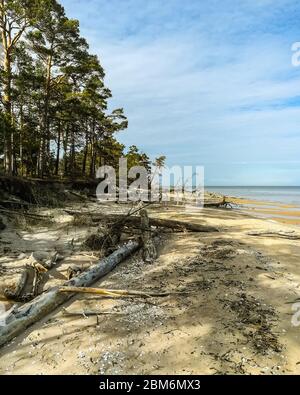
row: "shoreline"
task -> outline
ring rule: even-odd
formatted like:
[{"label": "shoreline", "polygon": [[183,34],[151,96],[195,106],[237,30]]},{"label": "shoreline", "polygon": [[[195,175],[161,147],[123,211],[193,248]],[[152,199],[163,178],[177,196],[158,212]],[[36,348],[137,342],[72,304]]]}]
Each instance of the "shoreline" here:
[{"label": "shoreline", "polygon": [[[289,204],[282,202],[277,202],[273,201],[250,199],[245,197],[227,196],[226,197],[227,200],[234,205],[236,205],[235,210],[248,214],[255,218],[268,220],[287,225],[293,225],[300,226],[300,205],[293,204]],[[215,196],[218,193],[214,193]],[[221,197],[222,195],[218,195]]]},{"label": "shoreline", "polygon": [[300,209],[296,206],[289,206],[278,204],[279,205],[273,204],[270,209],[270,205],[261,201],[258,201],[254,203],[251,203],[251,207],[249,202],[245,201],[245,202],[241,204],[240,210],[249,214],[257,218],[268,220],[287,225],[293,225],[300,226]]}]

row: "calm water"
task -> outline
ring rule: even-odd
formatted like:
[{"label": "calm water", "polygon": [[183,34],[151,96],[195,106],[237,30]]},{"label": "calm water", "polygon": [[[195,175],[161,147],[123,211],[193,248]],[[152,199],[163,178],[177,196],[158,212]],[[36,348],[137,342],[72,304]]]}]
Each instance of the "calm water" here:
[{"label": "calm water", "polygon": [[278,202],[299,205],[300,207],[300,187],[206,187],[206,191],[214,192],[222,194],[226,196],[231,196],[265,201]]}]

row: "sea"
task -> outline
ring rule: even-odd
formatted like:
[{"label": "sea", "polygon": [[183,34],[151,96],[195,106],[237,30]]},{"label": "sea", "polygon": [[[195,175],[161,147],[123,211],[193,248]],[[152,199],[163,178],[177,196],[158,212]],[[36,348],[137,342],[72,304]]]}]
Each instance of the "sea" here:
[{"label": "sea", "polygon": [[204,189],[210,192],[220,193],[225,196],[244,198],[262,201],[271,202],[281,203],[294,205],[300,207],[300,186],[278,187],[274,186],[270,187],[256,186],[230,186],[226,187],[220,186],[209,186]]}]

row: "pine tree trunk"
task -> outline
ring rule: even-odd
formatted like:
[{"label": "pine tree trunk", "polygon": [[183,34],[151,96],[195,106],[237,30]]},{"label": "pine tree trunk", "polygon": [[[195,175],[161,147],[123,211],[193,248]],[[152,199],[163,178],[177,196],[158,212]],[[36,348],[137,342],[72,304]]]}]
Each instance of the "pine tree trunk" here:
[{"label": "pine tree trunk", "polygon": [[51,80],[52,58],[52,55],[49,55],[47,65],[46,74],[45,97],[44,113],[43,124],[43,131],[42,129],[43,137],[42,151],[41,164],[41,177],[43,177],[47,169],[49,169],[50,155],[50,134],[49,111],[50,100]]},{"label": "pine tree trunk", "polygon": [[88,133],[87,131],[85,138],[85,144],[83,160],[82,169],[82,175],[85,176],[86,174],[86,168],[88,153],[88,148],[89,138]]},{"label": "pine tree trunk", "polygon": [[58,176],[59,172],[60,155],[61,143],[61,123],[62,122],[58,121],[58,134],[57,147],[56,160],[55,175]]},{"label": "pine tree trunk", "polygon": [[[12,71],[11,60],[10,43],[10,39],[8,34],[3,28],[2,31],[3,58],[3,69],[4,73],[3,84],[4,85],[3,92],[3,102],[5,114],[6,122],[4,133],[4,156],[5,170],[7,174],[12,175],[13,173],[13,155],[12,138],[13,140],[12,131],[12,99],[11,95],[12,87]],[[5,15],[1,15],[2,20]],[[2,0],[2,8],[4,2]]]},{"label": "pine tree trunk", "polygon": [[64,176],[66,177],[68,174],[68,147],[69,133],[68,126],[67,126],[64,140],[63,144],[64,148]]},{"label": "pine tree trunk", "polygon": [[71,144],[70,161],[70,168],[71,176],[74,177],[75,173],[75,128],[73,125],[71,133]]}]

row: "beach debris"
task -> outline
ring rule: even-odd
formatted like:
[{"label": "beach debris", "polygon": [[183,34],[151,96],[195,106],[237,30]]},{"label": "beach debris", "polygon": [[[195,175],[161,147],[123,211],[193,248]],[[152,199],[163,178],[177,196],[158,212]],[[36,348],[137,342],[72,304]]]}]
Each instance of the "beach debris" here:
[{"label": "beach debris", "polygon": [[127,356],[126,353],[118,351],[106,351],[101,354],[98,362],[99,364],[99,373],[102,374],[107,374],[109,370],[110,375],[111,374],[119,374],[123,372],[122,368]]},{"label": "beach debris", "polygon": [[204,203],[204,207],[207,208],[228,208],[232,209],[232,202],[227,201],[227,197],[225,196],[223,196],[222,200],[218,200],[210,199],[209,201],[205,201]]},{"label": "beach debris", "polygon": [[254,297],[245,293],[241,293],[237,299],[225,303],[225,305],[229,306],[231,310],[237,314],[238,321],[236,323],[237,328],[241,331],[244,336],[249,340],[256,351],[263,355],[267,354],[271,351],[276,352],[282,352],[283,347],[279,342],[278,336],[272,331],[273,322],[277,320],[278,318],[277,314],[274,308],[265,304]]},{"label": "beach debris", "polygon": [[207,258],[212,259],[218,260],[227,259],[233,258],[238,255],[237,247],[236,243],[221,239],[217,239],[209,245],[205,246],[201,248],[201,255],[202,255]]},{"label": "beach debris", "polygon": [[[99,227],[96,234],[90,235],[86,240],[84,244],[89,248],[93,250],[100,250],[104,255],[112,252],[119,244],[121,239],[122,233],[129,233],[130,236],[137,238],[137,226],[131,226],[130,229],[126,228],[125,219],[131,217],[131,212],[117,220],[107,221],[103,226],[102,222]],[[141,231],[142,235],[141,239],[143,243],[143,252],[147,251],[145,245],[148,244],[149,252],[150,255],[150,246],[153,254],[153,247],[155,248],[154,244],[152,240],[152,235],[147,213],[147,211],[143,212],[141,209],[141,218],[138,229]],[[150,256],[145,259],[151,259]],[[146,218],[142,217],[146,215]]]},{"label": "beach debris", "polygon": [[[149,217],[149,225],[154,227],[163,228],[169,228],[176,232],[220,232],[217,228],[212,226],[183,221],[164,219]],[[94,223],[114,223],[130,225],[140,228],[141,224],[140,221],[140,217],[136,215],[128,216],[129,215],[112,214],[106,215],[94,213],[88,213],[65,210],[68,214],[76,216],[87,216],[91,217]]]},{"label": "beach debris", "polygon": [[[64,293],[59,291],[59,288],[55,287],[34,299],[32,301],[21,306],[8,316],[6,326],[0,328],[0,347],[16,336],[31,325],[39,320],[59,306],[70,299],[74,295],[71,293]],[[100,260],[98,264],[94,265],[83,274],[70,280],[63,285],[67,286],[79,287],[82,286],[88,286],[109,273],[111,271],[120,263],[139,249],[140,245],[138,242],[131,241],[124,245],[108,257]]]},{"label": "beach debris", "polygon": [[40,285],[43,279],[45,274],[50,270],[57,261],[64,259],[64,257],[60,255],[56,252],[50,255],[46,253],[42,252],[34,252],[28,259],[18,283],[13,288],[11,287],[5,290],[4,295],[8,300],[13,300],[17,302],[27,302],[35,298],[39,293]]},{"label": "beach debris", "polygon": [[101,226],[96,233],[89,236],[85,241],[84,245],[93,250],[102,251],[105,253],[111,253],[118,245],[120,243],[123,225],[119,224],[114,224],[105,227]]},{"label": "beach debris", "polygon": [[11,287],[5,290],[4,295],[8,300],[11,300],[24,303],[29,301],[36,297],[39,293],[39,287],[42,280],[43,276],[47,271],[44,266],[32,260],[31,264],[27,264],[24,268],[21,275],[19,281],[13,289]]},{"label": "beach debris", "polygon": [[31,254],[30,258],[30,264],[34,266],[39,266],[42,272],[42,270],[41,266],[44,267],[45,271],[47,271],[53,268],[56,264],[64,259],[64,256],[60,254],[56,251],[51,253],[42,251],[36,251]]}]

